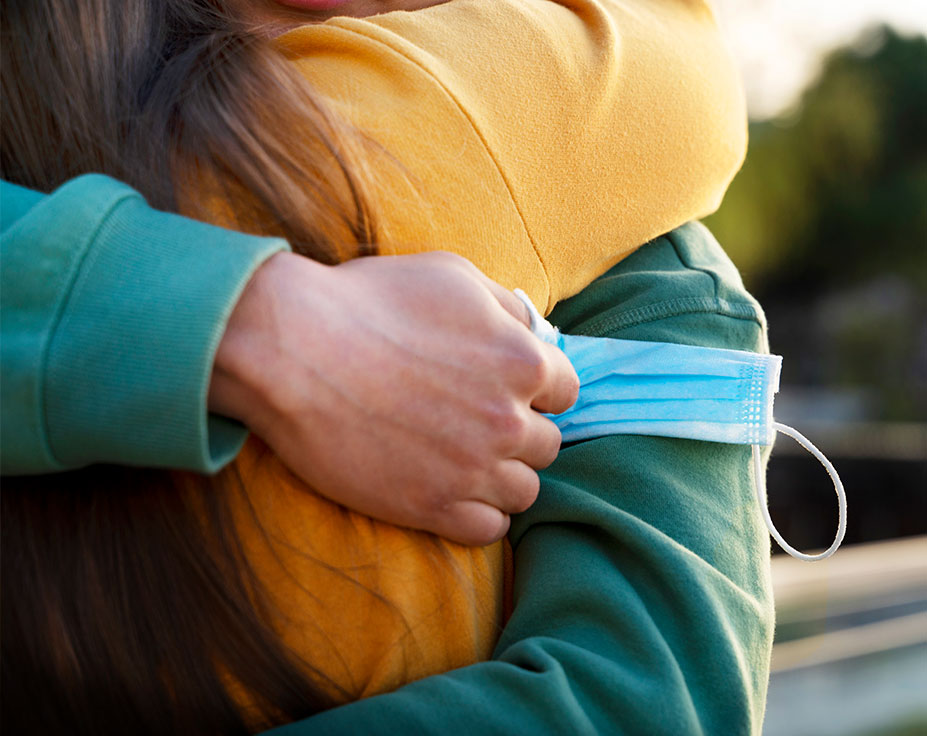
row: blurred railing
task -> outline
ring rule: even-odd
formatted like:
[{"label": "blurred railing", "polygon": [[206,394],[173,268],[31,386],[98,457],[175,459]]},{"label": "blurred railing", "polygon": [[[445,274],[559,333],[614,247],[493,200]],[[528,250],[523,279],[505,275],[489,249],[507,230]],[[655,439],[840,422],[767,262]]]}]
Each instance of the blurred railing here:
[{"label": "blurred railing", "polygon": [[776,597],[777,623],[765,730],[765,736],[847,736],[927,733],[927,535],[895,541],[851,546],[840,550],[833,558],[812,565],[782,555],[772,560],[773,583]]},{"label": "blurred railing", "polygon": [[[867,459],[877,461],[927,462],[927,423],[915,422],[870,422],[860,421],[844,422],[806,420],[800,423],[801,431],[829,454],[836,458]],[[777,440],[776,453],[782,456],[791,456],[807,454],[800,446],[783,438],[781,441]]]}]

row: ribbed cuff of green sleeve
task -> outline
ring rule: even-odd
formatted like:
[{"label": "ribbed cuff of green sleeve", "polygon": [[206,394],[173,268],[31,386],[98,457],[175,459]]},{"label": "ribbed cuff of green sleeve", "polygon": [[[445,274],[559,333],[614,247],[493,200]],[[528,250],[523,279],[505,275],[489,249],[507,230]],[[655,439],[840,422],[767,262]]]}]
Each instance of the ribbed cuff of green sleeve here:
[{"label": "ribbed cuff of green sleeve", "polygon": [[99,228],[81,264],[51,340],[47,354],[45,402],[48,442],[53,456],[66,468],[101,462],[215,472],[236,455],[248,434],[240,423],[207,413],[207,395],[215,354],[230,315],[250,277],[268,257],[289,247],[282,239],[249,236],[150,209],[141,197],[130,195],[115,205]]}]

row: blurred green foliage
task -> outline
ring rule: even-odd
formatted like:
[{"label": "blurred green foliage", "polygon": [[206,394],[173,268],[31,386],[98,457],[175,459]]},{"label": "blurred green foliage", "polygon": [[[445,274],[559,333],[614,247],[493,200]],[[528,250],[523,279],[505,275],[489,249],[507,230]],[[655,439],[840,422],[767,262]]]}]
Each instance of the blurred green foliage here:
[{"label": "blurred green foliage", "polygon": [[770,322],[772,349],[791,359],[794,369],[783,377],[793,383],[854,389],[866,399],[870,419],[927,419],[927,38],[901,36],[888,27],[872,28],[853,45],[836,50],[825,60],[821,73],[793,110],[775,120],[752,123],[750,151],[720,210],[706,221],[742,271],[747,285],[764,303]]},{"label": "blurred green foliage", "polygon": [[750,125],[751,147],[744,166],[731,188],[720,211],[706,221],[744,272],[748,285],[761,290],[778,279],[794,280],[799,273],[811,284],[844,284],[868,276],[876,266],[880,271],[907,274],[913,269],[921,287],[927,287],[927,38],[904,38],[885,27],[868,31],[864,40],[830,54],[817,81],[806,91],[797,107],[782,118]]}]

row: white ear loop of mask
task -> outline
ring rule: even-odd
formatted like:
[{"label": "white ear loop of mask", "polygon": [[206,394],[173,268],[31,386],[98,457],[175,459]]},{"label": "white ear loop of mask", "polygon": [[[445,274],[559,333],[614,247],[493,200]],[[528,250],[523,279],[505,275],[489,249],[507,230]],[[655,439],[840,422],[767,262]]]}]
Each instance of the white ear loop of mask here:
[{"label": "white ear loop of mask", "polygon": [[772,422],[773,429],[791,437],[816,458],[825,468],[833,483],[838,499],[838,529],[834,541],[828,549],[821,553],[814,555],[802,553],[788,544],[773,523],[768,509],[760,449],[759,445],[752,445],[752,454],[757,498],[768,531],[784,551],[796,558],[807,561],[818,561],[831,556],[840,546],[844,538],[846,530],[847,504],[844,488],[835,468],[817,447],[795,429],[777,422]]}]

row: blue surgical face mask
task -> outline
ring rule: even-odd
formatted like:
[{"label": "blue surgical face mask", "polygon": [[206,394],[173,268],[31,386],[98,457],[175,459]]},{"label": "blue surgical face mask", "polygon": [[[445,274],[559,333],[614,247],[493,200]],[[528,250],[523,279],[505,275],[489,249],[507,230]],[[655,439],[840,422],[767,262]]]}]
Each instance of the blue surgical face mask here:
[{"label": "blue surgical face mask", "polygon": [[[781,357],[750,352],[651,342],[563,335],[540,315],[523,291],[515,290],[532,315],[531,329],[539,338],[564,350],[580,377],[580,394],[574,406],[560,415],[549,415],[560,429],[564,443],[615,434],[649,435],[751,445],[755,480],[760,508],[769,532],[785,551],[799,559],[818,560],[830,556],[841,544],[846,528],[846,504],[844,491],[836,471],[819,450],[794,429],[773,421],[773,400],[778,387]],[[818,555],[803,554],[789,545],[774,526],[766,504],[760,446],[771,445],[778,431],[791,436],[822,462],[834,483],[839,503],[838,535],[829,549]]]}]

